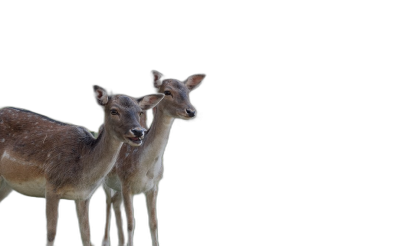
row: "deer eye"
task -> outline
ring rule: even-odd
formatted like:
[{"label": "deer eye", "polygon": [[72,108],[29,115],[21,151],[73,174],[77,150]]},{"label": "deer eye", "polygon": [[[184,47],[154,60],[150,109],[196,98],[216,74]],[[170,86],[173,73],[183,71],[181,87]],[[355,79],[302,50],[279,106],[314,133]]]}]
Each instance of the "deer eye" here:
[{"label": "deer eye", "polygon": [[165,91],[164,94],[167,95],[171,95],[171,92],[169,91]]},{"label": "deer eye", "polygon": [[143,114],[143,112],[140,112],[139,115],[142,116]]},{"label": "deer eye", "polygon": [[112,115],[118,115],[119,114],[117,110],[113,109],[110,111]]}]

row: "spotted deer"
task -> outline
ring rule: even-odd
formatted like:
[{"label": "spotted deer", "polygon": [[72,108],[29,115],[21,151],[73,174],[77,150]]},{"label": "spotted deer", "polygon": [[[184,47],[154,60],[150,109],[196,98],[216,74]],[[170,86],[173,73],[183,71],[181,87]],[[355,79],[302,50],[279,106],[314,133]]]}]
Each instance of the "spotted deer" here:
[{"label": "spotted deer", "polygon": [[163,156],[168,140],[170,131],[173,123],[176,118],[187,120],[195,117],[196,111],[189,99],[189,93],[200,85],[205,76],[201,74],[189,76],[184,82],[174,79],[166,79],[161,81],[162,74],[153,70],[154,84],[159,93],[163,93],[165,97],[153,110],[154,115],[152,123],[140,147],[135,147],[125,144],[121,148],[116,164],[111,171],[105,178],[103,186],[106,193],[106,222],[105,233],[103,241],[103,246],[110,245],[109,229],[110,229],[111,204],[113,207],[116,219],[120,246],[124,245],[125,241],[122,224],[121,209],[120,209],[122,201],[125,207],[127,220],[128,238],[128,246],[133,246],[133,234],[135,226],[135,222],[133,212],[133,196],[141,193],[145,193],[149,219],[149,223],[153,246],[158,246],[158,229],[156,209],[156,205],[159,182],[163,176]]},{"label": "spotted deer", "polygon": [[144,130],[140,124],[140,115],[146,110],[155,106],[165,95],[159,94],[148,95],[137,99],[124,95],[108,95],[104,89],[98,86],[94,86],[97,101],[103,107],[105,114],[103,131],[96,139],[83,127],[62,123],[49,118],[26,110],[8,107],[0,109],[0,202],[13,190],[25,195],[35,197],[42,197],[46,199],[47,237],[47,245],[52,246],[55,239],[58,215],[58,207],[60,199],[75,200],[82,242],[84,246],[91,246],[88,212],[90,198],[114,165],[123,142],[132,147],[141,146],[144,135]]}]

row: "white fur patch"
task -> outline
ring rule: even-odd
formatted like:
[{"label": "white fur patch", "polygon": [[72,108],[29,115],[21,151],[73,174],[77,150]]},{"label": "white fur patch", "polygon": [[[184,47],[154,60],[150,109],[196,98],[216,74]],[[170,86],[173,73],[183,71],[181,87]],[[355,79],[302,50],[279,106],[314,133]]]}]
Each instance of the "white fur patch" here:
[{"label": "white fur patch", "polygon": [[3,160],[3,158],[7,158],[8,159],[10,157],[8,153],[6,152],[8,151],[4,151],[3,155],[2,155],[0,160]]},{"label": "white fur patch", "polygon": [[7,151],[4,151],[3,156],[2,154],[1,160],[3,160],[5,158],[9,160],[17,163],[23,165],[33,165],[29,162],[27,162],[17,158],[15,158],[11,156],[10,155]]}]

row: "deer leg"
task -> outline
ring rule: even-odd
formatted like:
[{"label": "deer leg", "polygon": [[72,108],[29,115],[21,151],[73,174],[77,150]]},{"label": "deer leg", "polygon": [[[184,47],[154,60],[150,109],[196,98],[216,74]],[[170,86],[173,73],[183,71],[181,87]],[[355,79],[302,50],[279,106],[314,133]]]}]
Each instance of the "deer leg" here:
[{"label": "deer leg", "polygon": [[109,246],[110,244],[110,234],[109,236],[110,231],[110,227],[111,211],[111,202],[112,204],[111,195],[111,188],[110,188],[104,183],[103,182],[103,186],[106,196],[106,223],[105,232],[103,240],[102,246]]},{"label": "deer leg", "polygon": [[92,246],[91,242],[90,241],[90,232],[88,211],[89,209],[89,199],[85,200],[77,200],[75,201],[79,224],[80,231],[82,240],[83,246]]},{"label": "deer leg", "polygon": [[121,209],[122,199],[122,195],[120,191],[116,191],[115,195],[112,198],[112,202],[116,220],[118,233],[119,242],[119,246],[124,246],[125,242],[123,229],[122,222]]},{"label": "deer leg", "polygon": [[5,181],[0,175],[0,202],[11,193],[12,189]]},{"label": "deer leg", "polygon": [[158,222],[157,217],[156,206],[158,191],[158,186],[155,187],[155,188],[145,193],[146,197],[146,201],[149,219],[149,224],[152,240],[152,244],[153,246],[157,246],[159,245],[158,238]]},{"label": "deer leg", "polygon": [[133,211],[133,196],[129,190],[130,189],[125,189],[123,188],[122,190],[123,200],[125,208],[127,219],[128,238],[128,242],[127,246],[133,246],[133,235],[135,227],[135,221]]},{"label": "deer leg", "polygon": [[60,199],[59,199],[57,195],[54,194],[47,191],[46,192],[46,208],[47,228],[47,246],[53,246],[57,228],[58,212],[58,207]]}]

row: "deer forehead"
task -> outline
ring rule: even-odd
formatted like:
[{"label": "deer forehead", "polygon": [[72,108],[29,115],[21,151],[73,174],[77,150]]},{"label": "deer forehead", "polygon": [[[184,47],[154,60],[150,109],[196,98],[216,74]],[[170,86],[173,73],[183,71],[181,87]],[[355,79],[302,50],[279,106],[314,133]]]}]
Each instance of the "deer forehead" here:
[{"label": "deer forehead", "polygon": [[164,90],[168,89],[178,91],[184,93],[189,93],[189,91],[185,84],[184,83],[174,79],[168,79],[163,81],[163,88]]},{"label": "deer forehead", "polygon": [[140,110],[140,108],[138,104],[135,100],[130,97],[123,95],[116,95],[111,98],[111,106],[116,106],[120,108],[131,109],[132,111],[132,109],[136,111]]}]

